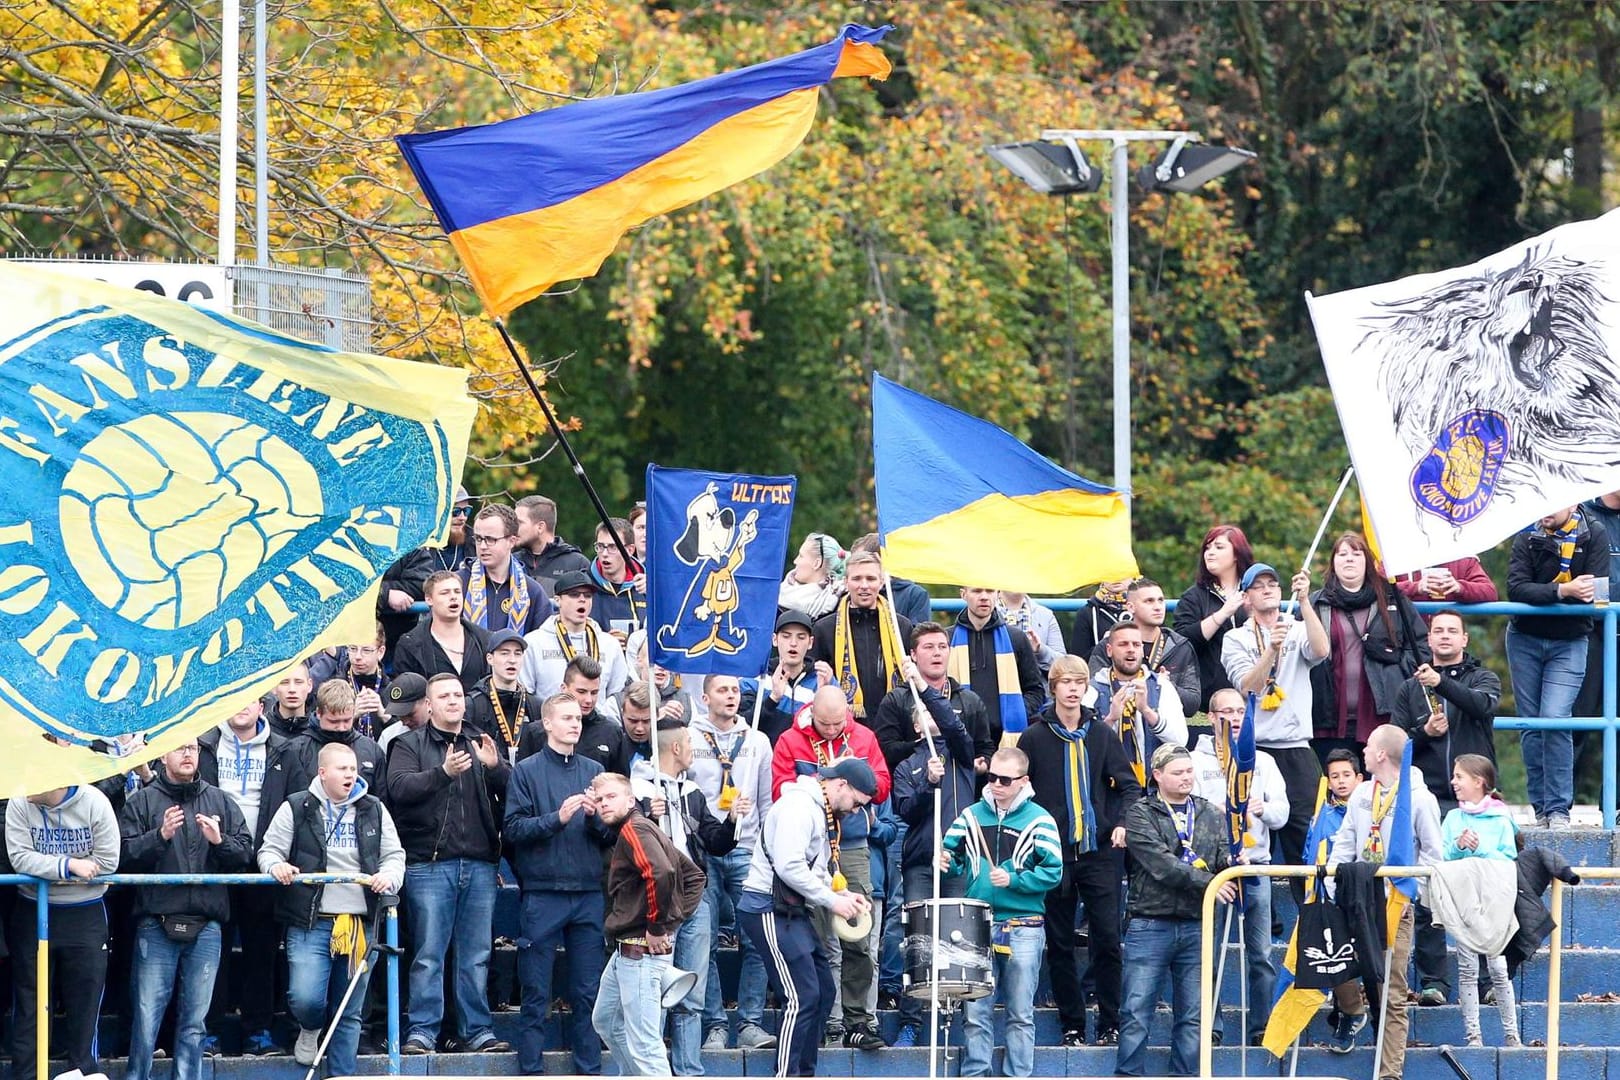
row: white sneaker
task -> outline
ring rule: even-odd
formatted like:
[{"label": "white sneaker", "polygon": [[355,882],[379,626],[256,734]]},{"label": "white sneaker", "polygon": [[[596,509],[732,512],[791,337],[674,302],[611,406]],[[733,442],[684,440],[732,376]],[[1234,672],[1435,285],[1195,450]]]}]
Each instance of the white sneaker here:
[{"label": "white sneaker", "polygon": [[774,1049],[777,1045],[777,1038],[756,1025],[752,1024],[745,1024],[739,1030],[737,1040],[738,1049]]},{"label": "white sneaker", "polygon": [[315,1064],[322,1033],[321,1029],[305,1029],[301,1028],[294,1047],[293,1056],[296,1062],[301,1065],[308,1066]]},{"label": "white sneaker", "polygon": [[726,1028],[718,1027],[711,1030],[705,1038],[702,1045],[702,1050],[706,1052],[715,1051],[720,1051],[728,1049],[728,1034]]},{"label": "white sneaker", "polygon": [[108,1080],[107,1074],[99,1072],[84,1075],[84,1080]]},{"label": "white sneaker", "polygon": [[81,1070],[76,1068],[58,1075],[54,1080],[87,1080]]}]

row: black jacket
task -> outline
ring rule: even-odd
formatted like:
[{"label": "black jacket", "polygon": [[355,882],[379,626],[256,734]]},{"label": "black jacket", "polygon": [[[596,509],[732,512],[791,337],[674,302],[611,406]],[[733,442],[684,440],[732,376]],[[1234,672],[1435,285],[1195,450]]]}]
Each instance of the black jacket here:
[{"label": "black jacket", "polygon": [[[891,801],[893,810],[907,825],[901,852],[901,868],[930,864],[935,855],[934,802],[942,793],[943,801],[939,808],[941,827],[946,829],[978,797],[974,758],[979,755],[966,726],[954,708],[954,699],[949,705],[937,691],[925,687],[923,700],[941,731],[936,743],[946,769],[938,787],[928,781],[927,768],[930,757],[928,742],[913,736],[911,753],[891,766]],[[896,695],[905,694],[909,718],[910,688],[901,688],[884,699],[885,707]],[[882,745],[887,758],[888,745]],[[972,691],[959,691],[968,696]]]},{"label": "black jacket", "polygon": [[[530,694],[521,688],[511,691],[493,691],[491,678],[485,678],[467,696],[464,723],[490,735],[504,753],[518,749],[530,730],[540,732],[543,700],[539,695]],[[499,692],[505,727],[498,721],[491,692]]]},{"label": "black jacket", "polygon": [[[261,788],[257,822],[248,822],[256,849],[263,839],[265,832],[279,807],[289,791],[298,789],[287,786],[284,781],[272,781],[272,777],[285,771],[284,754],[290,740],[272,728],[265,745],[266,757],[265,779]],[[198,737],[199,755],[198,776],[210,785],[218,787],[218,749],[222,736],[221,730],[216,726]],[[120,792],[120,803],[114,805],[121,805],[123,796]]]},{"label": "black jacket", "polygon": [[1187,640],[1196,658],[1199,677],[1199,711],[1208,711],[1210,697],[1216,690],[1232,688],[1221,658],[1222,646],[1225,633],[1246,623],[1248,616],[1240,610],[1219,628],[1213,638],[1205,638],[1201,626],[1204,620],[1221,609],[1225,602],[1208,586],[1195,585],[1182,594],[1174,615],[1174,630]]},{"label": "black jacket", "polygon": [[[313,724],[313,713],[308,711],[305,716],[287,717],[282,714],[274,695],[266,695],[264,716],[275,734],[289,740],[300,735]],[[305,707],[311,710],[312,702]]]},{"label": "black jacket", "polygon": [[[856,714],[859,720],[873,713],[890,688],[883,656],[877,608],[858,608],[851,606],[848,611],[855,659],[856,677],[861,689],[864,714]],[[840,607],[817,620],[813,629],[813,646],[807,663],[811,666],[818,660],[827,662],[836,673],[839,669],[839,660],[835,651],[835,643]],[[912,625],[908,618],[898,616],[899,646],[903,653],[908,648]]]},{"label": "black jacket", "polygon": [[[915,727],[912,689],[907,685],[889,692],[879,704],[876,714],[868,725],[877,738],[886,762],[892,770],[909,758],[917,747],[924,744]],[[983,702],[977,693],[948,678],[949,710],[963,725],[973,753],[966,756],[966,763],[971,769],[974,757],[990,757],[996,746],[991,736]],[[929,694],[925,691],[924,704],[929,706]]]},{"label": "black jacket", "polygon": [[[1338,865],[1334,880],[1334,901],[1345,917],[1347,926],[1356,944],[1357,973],[1369,991],[1385,980],[1384,959],[1387,946],[1386,890],[1384,880],[1376,877],[1377,865],[1363,862],[1346,862]],[[1369,993],[1368,997],[1377,997],[1377,993]]]},{"label": "black jacket", "polygon": [[[512,769],[502,754],[493,768],[486,769],[478,758],[473,742],[477,734],[464,727],[454,737],[430,723],[401,735],[391,741],[387,765],[388,801],[409,864],[464,858],[495,863],[500,858],[503,803]],[[471,768],[453,779],[441,768],[451,744],[472,756]]]},{"label": "black jacket", "polygon": [[[254,850],[253,838],[238,806],[226,793],[200,779],[180,785],[169,780],[160,768],[158,777],[129,797],[120,816],[122,847],[120,871],[131,873],[231,873],[249,870]],[[227,885],[143,885],[136,888],[135,915],[185,914],[198,915],[223,923],[231,917]],[[160,833],[164,815],[171,806],[181,806],[185,821],[171,839],[165,840]],[[213,845],[204,837],[195,820],[198,814],[219,817],[222,842]]]},{"label": "black jacket", "polygon": [[[327,870],[326,848],[327,834],[320,799],[307,790],[291,796],[293,833],[286,861],[303,873],[321,873]],[[304,884],[295,879],[290,885],[274,890],[274,917],[278,923],[311,930],[320,917],[320,905],[325,886]],[[353,804],[357,851],[361,873],[372,874],[380,869],[383,806],[375,796],[367,794]],[[379,896],[367,887],[365,891],[368,919],[375,915]]]},{"label": "black jacket", "polygon": [[[667,807],[667,813],[681,815],[687,839],[687,854],[700,868],[708,865],[706,856],[724,856],[736,847],[736,828],[728,818],[718,818],[709,810],[706,797],[696,783],[689,783],[689,789],[674,804]],[[639,802],[641,811],[668,836],[664,819],[652,817],[650,799],[642,798]],[[667,792],[674,783],[659,773],[657,781],[646,781]]]},{"label": "black jacket", "polygon": [[[1200,691],[1201,676],[1199,660],[1188,640],[1168,627],[1161,627],[1160,632],[1165,637],[1164,648],[1151,671],[1168,675],[1181,703],[1184,716],[1190,718],[1203,709],[1204,704]],[[1088,665],[1092,672],[1105,671],[1110,667],[1106,642],[1099,642],[1093,649],[1088,659]]]},{"label": "black jacket", "polygon": [[617,841],[617,831],[604,826],[596,815],[578,811],[565,823],[560,821],[558,810],[565,799],[584,791],[603,767],[581,754],[562,755],[543,744],[539,752],[521,762],[513,771],[505,807],[505,836],[510,849],[510,860],[522,891],[596,892],[603,888],[604,869],[603,852]]},{"label": "black jacket", "polygon": [[461,622],[467,636],[462,669],[458,672],[448,655],[431,635],[431,618],[425,618],[398,641],[393,661],[395,674],[413,671],[429,681],[437,673],[457,674],[469,696],[481,680],[491,675],[487,659],[488,634],[463,617]]},{"label": "black jacket", "polygon": [[1539,846],[1530,846],[1523,849],[1516,858],[1518,885],[1513,910],[1520,928],[1510,941],[1504,952],[1510,975],[1514,974],[1519,966],[1531,959],[1555,928],[1553,917],[1541,898],[1555,877],[1571,885],[1580,883],[1581,877],[1557,851]]},{"label": "black jacket", "polygon": [[1430,790],[1446,805],[1456,800],[1449,783],[1455,758],[1462,754],[1481,754],[1495,762],[1493,723],[1502,689],[1499,677],[1466,652],[1458,664],[1436,669],[1442,678],[1432,692],[1443,705],[1448,722],[1446,733],[1435,738],[1423,731],[1431,713],[1425,688],[1413,677],[1402,682],[1391,719],[1408,732],[1412,741],[1412,764],[1420,769]]},{"label": "black jacket", "polygon": [[577,547],[555,536],[538,555],[525,547],[514,547],[514,552],[527,575],[532,579],[539,581],[547,596],[553,596],[556,579],[565,572],[589,572],[590,561]]},{"label": "black jacket", "polygon": [[[969,683],[983,703],[992,741],[999,745],[1003,732],[1001,694],[997,671],[997,655],[994,644],[996,631],[1005,625],[999,611],[994,610],[983,628],[974,629],[965,610],[958,614],[956,626],[966,630],[969,662]],[[1032,722],[1045,704],[1044,684],[1032,645],[1024,632],[1008,630],[1008,635],[1015,660],[1020,690],[1026,713],[1026,722]]]},{"label": "black jacket", "polygon": [[1071,653],[1083,658],[1089,657],[1098,642],[1103,640],[1107,632],[1123,615],[1123,606],[1101,601],[1094,596],[1087,600],[1086,606],[1077,612],[1069,640]]},{"label": "black jacket", "polygon": [[[1419,663],[1427,663],[1430,658],[1426,626],[1409,599],[1392,586],[1385,585],[1390,606],[1389,615],[1397,635],[1392,639],[1381,612],[1375,606],[1368,610],[1367,628],[1363,641],[1363,668],[1372,692],[1374,709],[1379,716],[1393,717],[1397,698],[1402,684]],[[1355,731],[1339,732],[1337,721],[1337,701],[1334,673],[1337,657],[1311,667],[1313,732],[1319,736],[1355,738]],[[1320,590],[1309,598],[1331,639],[1333,609],[1322,601]]]},{"label": "black jacket", "polygon": [[[1529,533],[1521,533],[1515,540],[1511,551],[1508,575],[1508,601],[1516,603],[1547,605],[1562,603],[1557,594],[1558,585],[1553,582],[1560,569],[1559,543],[1538,527]],[[1586,574],[1607,578],[1610,568],[1609,538],[1603,524],[1591,516],[1583,514],[1584,526],[1578,530],[1569,572],[1572,579]],[[1566,640],[1589,635],[1594,620],[1587,616],[1540,616],[1514,615],[1510,620],[1512,628],[1521,633],[1543,638]]]},{"label": "black jacket", "polygon": [[[330,742],[349,746],[356,755],[359,776],[366,781],[369,792],[386,792],[386,754],[374,740],[352,729],[344,732],[328,731],[315,726],[287,743],[282,755],[282,768],[273,772],[268,770],[261,800],[261,817],[267,826],[279,806],[291,795],[307,789],[318,773],[319,752]],[[262,840],[262,832],[256,839]]]},{"label": "black jacket", "polygon": [[[1105,852],[1111,843],[1109,834],[1121,824],[1130,807],[1140,800],[1142,792],[1117,733],[1104,722],[1097,721],[1091,710],[1083,710],[1082,724],[1087,726],[1084,738],[1090,776],[1090,791],[1098,849]],[[1036,802],[1054,818],[1063,841],[1064,862],[1073,862],[1078,857],[1073,843],[1065,780],[1066,742],[1053,728],[1059,724],[1054,708],[1047,708],[1020,738],[1017,746],[1029,757],[1029,775]]]},{"label": "black jacket", "polygon": [[1224,811],[1196,795],[1190,795],[1193,851],[1206,863],[1202,868],[1183,861],[1180,837],[1167,805],[1159,798],[1137,800],[1125,813],[1127,849],[1131,862],[1127,895],[1127,911],[1132,918],[1153,918],[1190,921],[1201,918],[1204,891],[1214,875],[1228,865],[1229,851]]}]

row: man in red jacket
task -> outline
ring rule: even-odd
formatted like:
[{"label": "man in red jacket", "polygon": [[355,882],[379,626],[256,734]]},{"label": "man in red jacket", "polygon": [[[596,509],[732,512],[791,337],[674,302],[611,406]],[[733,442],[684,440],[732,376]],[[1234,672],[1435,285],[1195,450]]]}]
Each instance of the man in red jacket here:
[{"label": "man in red jacket", "polygon": [[[877,786],[873,805],[888,799],[892,778],[875,733],[855,719],[840,687],[829,683],[817,691],[810,705],[800,710],[788,730],[779,737],[772,758],[772,799],[797,776],[814,774],[834,761],[852,757],[862,759],[874,770]],[[879,1050],[886,1045],[877,1032],[876,1019],[867,1005],[874,978],[874,958],[868,941],[844,942],[833,933],[831,915],[817,915],[816,925],[840,991],[841,1014],[835,1011],[827,1027],[828,1039],[842,1039],[845,1046],[863,1050]],[[873,891],[868,844],[871,810],[862,810],[845,816],[836,831],[832,871],[845,879],[848,890],[871,900]]]}]

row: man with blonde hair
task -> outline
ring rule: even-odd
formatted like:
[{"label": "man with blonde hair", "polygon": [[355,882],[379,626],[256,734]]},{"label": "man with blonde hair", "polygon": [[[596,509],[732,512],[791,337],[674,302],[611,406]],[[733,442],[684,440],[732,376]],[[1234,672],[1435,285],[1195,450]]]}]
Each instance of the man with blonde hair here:
[{"label": "man with blonde hair", "polygon": [[833,611],[815,621],[811,662],[827,662],[857,720],[874,713],[885,694],[901,685],[905,643],[909,641],[913,623],[903,616],[893,616],[882,592],[884,579],[881,558],[872,552],[853,552],[846,561],[846,593]]},{"label": "man with blonde hair", "polygon": [[1112,850],[1126,844],[1122,817],[1143,793],[1117,734],[1098,719],[1088,703],[1089,669],[1084,659],[1071,654],[1054,659],[1048,678],[1051,702],[1018,740],[1030,763],[1029,778],[1036,802],[1055,818],[1064,855],[1062,879],[1045,897],[1045,932],[1054,996],[1058,1002],[1065,1046],[1085,1045],[1086,1016],[1079,978],[1075,929],[1077,902],[1084,902],[1089,932],[1089,955],[1096,985],[1098,1009],[1096,1041],[1099,1045],[1117,1044],[1120,1019],[1122,964],[1120,929],[1120,872]]}]

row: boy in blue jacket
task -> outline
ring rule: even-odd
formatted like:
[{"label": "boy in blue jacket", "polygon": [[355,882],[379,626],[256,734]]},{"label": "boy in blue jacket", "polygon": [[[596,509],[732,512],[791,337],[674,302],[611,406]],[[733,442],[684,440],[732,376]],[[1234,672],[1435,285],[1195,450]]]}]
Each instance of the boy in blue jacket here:
[{"label": "boy in blue jacket", "polygon": [[1060,882],[1063,867],[1061,843],[1055,819],[1033,801],[1026,753],[1015,748],[1003,748],[992,757],[984,797],[964,810],[947,830],[939,859],[943,874],[966,877],[966,896],[990,903],[994,924],[992,943],[999,970],[994,994],[966,1003],[964,1014],[967,1047],[960,1073],[964,1076],[987,1076],[994,1047],[993,1012],[998,997],[1005,1008],[1007,1048],[1005,1065],[1007,1076],[1032,1076],[1034,1057],[1034,997],[1045,940],[1044,919],[1046,893]]}]

